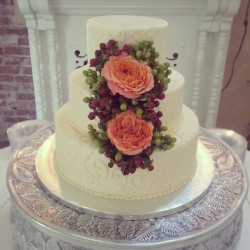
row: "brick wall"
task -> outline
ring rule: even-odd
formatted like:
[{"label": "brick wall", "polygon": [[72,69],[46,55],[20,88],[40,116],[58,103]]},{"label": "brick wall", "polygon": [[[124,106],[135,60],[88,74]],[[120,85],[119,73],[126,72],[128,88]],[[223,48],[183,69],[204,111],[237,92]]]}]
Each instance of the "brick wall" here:
[{"label": "brick wall", "polygon": [[0,148],[2,148],[9,145],[6,131],[9,126],[20,121],[36,118],[33,83],[28,36],[27,29],[18,8],[16,1],[12,0],[0,0]]}]

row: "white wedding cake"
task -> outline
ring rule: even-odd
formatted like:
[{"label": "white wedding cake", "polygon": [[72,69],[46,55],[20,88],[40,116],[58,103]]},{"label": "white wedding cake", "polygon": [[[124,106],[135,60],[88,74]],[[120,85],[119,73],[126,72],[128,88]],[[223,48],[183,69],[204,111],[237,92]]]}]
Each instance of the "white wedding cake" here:
[{"label": "white wedding cake", "polygon": [[[86,82],[88,72],[95,67],[98,61],[93,61],[86,66],[74,70],[69,77],[69,101],[58,110],[55,121],[55,139],[56,147],[54,155],[54,163],[57,172],[62,179],[76,188],[94,195],[112,199],[133,200],[149,199],[166,195],[184,186],[193,176],[197,167],[196,155],[198,139],[199,123],[195,113],[183,104],[184,77],[176,71],[168,69],[164,72],[172,73],[168,76],[171,81],[167,85],[167,89],[164,93],[165,98],[160,98],[153,103],[153,108],[143,98],[148,95],[152,100],[157,94],[146,94],[159,91],[155,86],[161,82],[162,77],[152,73],[159,71],[165,61],[167,40],[167,21],[157,18],[133,16],[102,16],[89,19],[87,23],[87,53],[89,59],[98,58],[107,52],[109,56],[105,63],[125,57],[129,59],[129,63],[135,63],[147,70],[146,75],[139,76],[143,79],[147,77],[149,82],[153,80],[155,85],[150,90],[148,85],[133,97],[132,83],[124,89],[117,89],[104,73],[107,67],[102,65],[98,70],[103,77],[99,77],[101,83],[110,88],[109,102],[112,106],[112,98],[122,97],[121,105],[117,110],[121,109],[121,113],[111,116],[114,120],[126,111],[128,115],[132,112],[136,113],[136,122],[140,122],[146,113],[160,114],[161,123],[157,125],[156,118],[153,123],[148,119],[142,123],[147,125],[136,125],[132,133],[140,133],[145,132],[150,138],[141,139],[151,142],[144,147],[139,148],[138,155],[132,155],[138,148],[134,151],[129,149],[127,154],[115,144],[116,140],[112,135],[117,134],[124,137],[129,129],[121,125],[114,129],[109,121],[103,122],[104,128],[102,135],[109,131],[113,132],[106,144],[101,141],[105,148],[98,149],[93,141],[98,142],[89,136],[91,131],[98,131],[99,122],[97,111],[93,112],[89,120],[88,116],[91,111],[88,104],[83,101],[86,97],[93,101],[93,92],[99,97],[99,84],[93,89],[91,84],[92,78]],[[120,50],[114,55],[107,51],[108,43],[111,39],[116,42],[114,46],[119,45]],[[129,171],[125,165],[144,154],[146,158],[140,158],[146,163],[138,166],[135,163]],[[142,59],[144,54],[149,66],[152,54],[157,52],[156,57],[159,63],[152,61],[154,66],[150,69]],[[111,145],[112,149],[118,147],[114,158],[106,157],[107,149],[106,145]],[[162,150],[164,140],[158,138],[176,138]],[[148,157],[145,152],[149,149],[154,152],[150,156],[150,162],[148,165]],[[136,54],[129,56],[130,44]],[[140,47],[140,43],[148,46],[149,52]],[[122,67],[123,74],[127,74],[126,63]],[[135,105],[139,102],[143,103],[140,109]],[[151,130],[143,131],[148,124]],[[167,125],[167,131],[163,130],[163,125]],[[109,110],[107,105],[105,111],[109,115]],[[115,78],[120,72],[114,71]],[[127,46],[124,53],[122,49],[124,45]],[[124,98],[128,91],[129,97]],[[105,130],[106,125],[110,127]],[[105,141],[108,137],[104,135]]]}]

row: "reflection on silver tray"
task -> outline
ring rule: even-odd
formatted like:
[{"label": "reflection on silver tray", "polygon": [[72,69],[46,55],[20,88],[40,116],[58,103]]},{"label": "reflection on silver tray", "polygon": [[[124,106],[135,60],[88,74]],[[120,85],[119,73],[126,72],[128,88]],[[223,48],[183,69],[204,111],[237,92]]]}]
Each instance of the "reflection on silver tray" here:
[{"label": "reflection on silver tray", "polygon": [[[200,128],[199,139],[209,152],[214,162],[214,169],[213,180],[207,193],[191,207],[185,209],[177,213],[151,218],[134,219],[128,220],[119,214],[114,218],[106,218],[83,211],[78,211],[59,202],[43,187],[37,177],[35,167],[35,161],[38,150],[46,139],[54,134],[54,124],[40,131],[24,142],[13,155],[8,170],[7,181],[14,207],[12,211],[11,220],[13,224],[14,234],[22,244],[26,244],[26,249],[36,249],[37,244],[45,249],[72,249],[76,250],[95,249],[180,249],[215,249],[233,249],[236,245],[241,225],[241,208],[246,197],[248,185],[245,170],[237,155],[224,143],[205,130]],[[22,242],[26,239],[30,240],[26,243]],[[59,248],[51,248],[52,245]]]},{"label": "reflection on silver tray", "polygon": [[168,215],[168,214],[175,213],[192,206],[196,202],[202,198],[209,188],[213,178],[214,163],[208,151],[203,144],[199,141],[198,145],[197,160],[197,171],[191,181],[179,190],[165,196],[149,200],[131,201],[115,200],[102,198],[82,191],[73,187],[64,181],[60,177],[57,173],[54,167],[53,160],[55,145],[55,136],[51,135],[44,143],[38,151],[36,161],[36,168],[37,176],[43,185],[53,196],[64,204],[79,211],[83,211],[100,216],[112,218],[116,217],[117,214],[122,215],[127,219],[151,218]]}]

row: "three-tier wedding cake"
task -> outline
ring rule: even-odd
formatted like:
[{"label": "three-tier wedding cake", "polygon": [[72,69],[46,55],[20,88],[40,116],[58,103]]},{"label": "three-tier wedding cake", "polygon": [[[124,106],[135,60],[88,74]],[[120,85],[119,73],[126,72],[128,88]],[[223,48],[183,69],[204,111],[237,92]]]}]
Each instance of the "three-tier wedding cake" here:
[{"label": "three-tier wedding cake", "polygon": [[134,200],[149,199],[162,196],[174,191],[184,186],[194,176],[197,166],[196,155],[198,139],[199,123],[195,113],[183,104],[183,97],[184,77],[176,71],[170,68],[166,60],[167,30],[168,25],[166,21],[158,18],[131,16],[102,16],[89,19],[87,23],[87,53],[90,60],[88,65],[75,69],[69,77],[69,101],[58,110],[55,122],[55,139],[56,147],[54,155],[54,163],[57,172],[62,179],[71,185],[83,191],[106,198],[128,200]]}]

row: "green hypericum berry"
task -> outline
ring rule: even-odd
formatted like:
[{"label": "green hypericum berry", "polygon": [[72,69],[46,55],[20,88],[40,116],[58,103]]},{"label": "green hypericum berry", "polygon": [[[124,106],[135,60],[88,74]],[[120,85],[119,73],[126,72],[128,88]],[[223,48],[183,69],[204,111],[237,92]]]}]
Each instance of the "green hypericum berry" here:
[{"label": "green hypericum berry", "polygon": [[167,129],[167,126],[162,126],[161,129],[161,131],[167,131],[168,127]]},{"label": "green hypericum berry", "polygon": [[131,103],[133,104],[131,105],[135,105],[134,106],[138,104],[138,100],[136,99],[132,99]]},{"label": "green hypericum berry", "polygon": [[101,75],[99,75],[97,76],[97,80],[100,84],[101,83],[105,82],[105,78]]},{"label": "green hypericum berry", "polygon": [[159,57],[159,53],[158,52],[154,52],[154,58],[158,58]]},{"label": "green hypericum berry", "polygon": [[92,69],[88,69],[88,74],[91,74],[92,73]]},{"label": "green hypericum berry", "polygon": [[154,43],[153,41],[152,41],[150,41],[148,42],[151,47]]},{"label": "green hypericum berry", "polygon": [[115,160],[118,161],[120,161],[122,158],[122,154],[119,152],[117,152],[115,156]]},{"label": "green hypericum berry", "polygon": [[158,68],[160,72],[161,71],[164,71],[165,69],[165,65],[164,64],[160,64]]},{"label": "green hypericum berry", "polygon": [[171,68],[170,70],[169,68],[166,73],[168,74],[166,75],[170,75],[172,72]]},{"label": "green hypericum berry", "polygon": [[92,95],[96,95],[96,91],[94,90],[92,90],[91,93]]},{"label": "green hypericum berry", "polygon": [[138,107],[136,107],[136,114],[138,115],[142,115],[143,113],[143,109]]},{"label": "green hypericum berry", "polygon": [[89,131],[88,134],[90,138],[94,139],[95,137],[95,132],[93,131]]},{"label": "green hypericum berry", "polygon": [[157,138],[154,140],[155,144],[155,145],[159,146],[161,143],[162,142],[160,138]]},{"label": "green hypericum berry", "polygon": [[92,84],[94,82],[94,78],[90,76],[89,75],[86,79],[86,83],[88,84]]},{"label": "green hypericum berry", "polygon": [[120,106],[120,109],[123,111],[127,110],[127,104],[126,103],[122,103]]},{"label": "green hypericum berry", "polygon": [[157,67],[159,64],[159,62],[158,61],[154,61],[153,63],[153,67]]},{"label": "green hypericum berry", "polygon": [[168,150],[168,144],[165,144],[162,146],[164,150]]},{"label": "green hypericum berry", "polygon": [[139,49],[139,45],[137,44],[133,44],[132,47],[135,51],[138,51]]},{"label": "green hypericum berry", "polygon": [[85,77],[89,76],[88,75],[88,72],[85,70],[82,72]]},{"label": "green hypericum berry", "polygon": [[153,135],[154,138],[159,138],[160,137],[160,133],[158,132],[154,132]]},{"label": "green hypericum berry", "polygon": [[83,100],[84,103],[89,103],[90,102],[90,98],[88,97],[84,97]]},{"label": "green hypericum berry", "polygon": [[165,62],[164,64],[166,67],[167,69],[170,65],[170,63],[169,62]]},{"label": "green hypericum berry", "polygon": [[171,143],[175,143],[176,142],[176,138],[175,137],[171,137]]},{"label": "green hypericum berry", "polygon": [[150,52],[146,52],[144,56],[147,60],[148,59],[151,57],[151,53]]},{"label": "green hypericum berry", "polygon": [[102,65],[101,64],[97,64],[95,67],[97,71],[100,71],[102,67]]},{"label": "green hypericum berry", "polygon": [[98,123],[97,126],[98,128],[103,130],[104,128],[104,126],[100,123]]},{"label": "green hypericum berry", "polygon": [[156,76],[158,73],[159,72],[155,69],[153,69],[152,72],[153,76]]},{"label": "green hypericum berry", "polygon": [[93,85],[93,89],[95,90],[99,90],[100,88],[100,84],[96,83]]},{"label": "green hypericum berry", "polygon": [[93,125],[90,124],[87,126],[88,130],[93,131],[94,127],[93,129]]},{"label": "green hypericum berry", "polygon": [[101,132],[102,133],[98,133],[98,138],[100,138],[102,140],[106,140],[107,139],[107,135],[106,134]]},{"label": "green hypericum berry", "polygon": [[162,88],[162,92],[165,92],[168,88],[169,87],[165,86]]},{"label": "green hypericum berry", "polygon": [[139,59],[142,55],[142,51],[138,50],[136,53],[136,57]]},{"label": "green hypericum berry", "polygon": [[103,147],[100,147],[98,150],[99,153],[102,154],[106,151],[105,150]]},{"label": "green hypericum berry", "polygon": [[100,147],[101,145],[101,141],[98,139],[94,139],[93,142],[96,146]]},{"label": "green hypericum berry", "polygon": [[166,84],[170,82],[170,79],[166,77],[165,77],[161,80],[162,82],[162,83]]},{"label": "green hypericum berry", "polygon": [[164,78],[164,74],[160,73],[159,74],[158,73],[156,77],[158,81],[160,81]]}]

